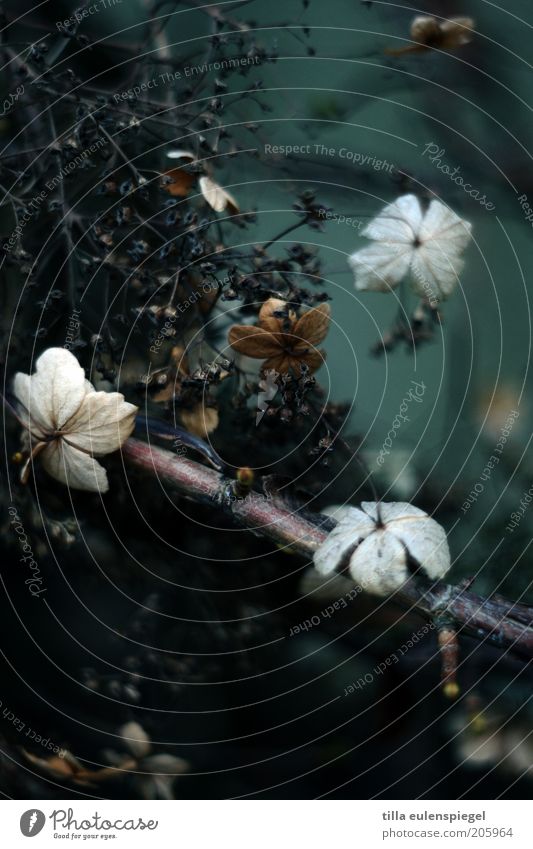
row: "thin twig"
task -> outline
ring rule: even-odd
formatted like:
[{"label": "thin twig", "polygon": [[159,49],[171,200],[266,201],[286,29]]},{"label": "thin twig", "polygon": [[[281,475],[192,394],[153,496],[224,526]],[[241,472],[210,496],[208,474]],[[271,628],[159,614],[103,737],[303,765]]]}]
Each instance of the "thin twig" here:
[{"label": "thin twig", "polygon": [[[246,498],[236,500],[219,498],[224,486],[225,478],[213,470],[167,451],[130,438],[122,447],[122,455],[130,465],[149,473],[170,484],[183,496],[195,501],[209,504],[215,509],[223,509],[230,513],[236,523],[308,559],[325,540],[332,520],[321,515],[290,510],[285,506],[252,491]],[[517,608],[513,603],[499,597],[485,598],[469,591],[465,586],[454,586],[443,582],[423,583],[420,578],[411,578],[390,599],[405,605],[431,620],[447,618],[456,628],[502,649],[511,649],[526,658],[533,658],[533,617],[527,624],[508,614]],[[525,614],[525,605],[520,612]]]}]

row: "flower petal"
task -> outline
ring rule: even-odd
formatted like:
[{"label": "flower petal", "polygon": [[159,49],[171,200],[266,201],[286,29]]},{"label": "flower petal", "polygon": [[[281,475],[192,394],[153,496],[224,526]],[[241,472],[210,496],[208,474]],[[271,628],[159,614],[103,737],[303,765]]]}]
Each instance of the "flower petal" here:
[{"label": "flower petal", "polygon": [[15,396],[28,412],[31,421],[40,429],[48,432],[60,429],[76,413],[86,394],[86,384],[84,371],[74,356],[65,348],[49,348],[36,360],[35,373],[30,377],[19,372],[15,377],[13,388]]},{"label": "flower petal", "polygon": [[295,373],[300,376],[301,372],[301,365],[306,364],[309,374],[312,374],[320,368],[324,364],[326,356],[324,351],[316,349],[309,348],[304,354],[298,353],[298,356],[293,355],[289,355],[290,361],[290,365]]},{"label": "flower petal", "polygon": [[378,507],[381,520],[384,524],[397,519],[420,517],[428,518],[426,512],[408,502],[361,502],[361,508],[365,513],[377,522],[378,520]]},{"label": "flower petal", "polygon": [[138,411],[137,407],[125,401],[122,393],[97,391],[93,389],[85,397],[79,409],[69,422],[67,439],[69,444],[95,455],[105,455],[118,449],[131,434],[135,426],[135,417]]},{"label": "flower petal", "polygon": [[359,543],[375,530],[375,523],[360,508],[350,507],[344,507],[341,519],[315,552],[313,558],[314,566],[321,575],[327,575],[337,570],[343,561]]},{"label": "flower petal", "polygon": [[66,484],[69,488],[87,491],[98,491],[103,493],[108,491],[109,487],[106,470],[94,459],[89,455],[67,444],[61,439],[57,439],[48,445],[41,453],[42,465],[49,475],[62,483]]},{"label": "flower petal", "polygon": [[321,343],[326,336],[329,328],[330,320],[330,307],[328,303],[324,303],[319,306],[311,309],[304,313],[295,324],[292,333],[296,337],[311,345],[316,345]]},{"label": "flower petal", "polygon": [[387,245],[376,243],[353,254],[347,259],[355,275],[355,288],[360,291],[389,292],[399,283],[406,274],[409,268],[414,251],[411,245]]},{"label": "flower petal", "polygon": [[445,530],[437,522],[426,515],[421,517],[399,519],[387,523],[387,531],[396,536],[406,547],[412,557],[422,566],[429,577],[433,579],[441,578],[450,569],[450,553]]},{"label": "flower petal", "polygon": [[472,237],[471,231],[472,227],[471,223],[461,218],[444,204],[433,198],[424,217],[419,233],[419,238],[424,247],[432,240],[439,243],[444,253],[461,252],[466,248]]},{"label": "flower petal", "polygon": [[237,202],[233,196],[208,176],[202,176],[199,180],[199,187],[204,198],[211,208],[217,212],[222,212],[227,209],[232,215],[238,214],[240,210]]},{"label": "flower petal", "polygon": [[17,412],[27,432],[31,433],[38,439],[44,437],[53,427],[50,421],[44,421],[31,401],[31,386],[32,376],[20,372],[15,375],[13,383],[13,392],[18,402],[17,407]]},{"label": "flower petal", "polygon": [[366,537],[356,549],[350,560],[350,574],[354,581],[364,590],[377,595],[384,596],[394,593],[409,577],[407,566],[407,554],[404,546],[398,538],[387,530],[377,530]]},{"label": "flower petal", "polygon": [[[276,333],[283,332],[283,318],[274,315],[275,312],[285,314],[287,311],[287,302],[283,300],[275,298],[270,298],[263,303],[259,312],[258,325],[262,328],[272,333]],[[289,319],[291,311],[289,310],[288,315]]]},{"label": "flower petal", "polygon": [[247,356],[261,359],[279,354],[280,350],[280,343],[277,336],[257,326],[243,325],[235,325],[230,329],[228,337],[229,344],[238,352]]},{"label": "flower petal", "polygon": [[398,243],[412,246],[418,235],[422,220],[422,210],[418,198],[412,194],[400,196],[394,203],[390,203],[362,230],[362,235],[372,239],[392,243]]},{"label": "flower petal", "polygon": [[411,280],[411,285],[414,291],[422,297],[438,301],[447,298],[456,287],[459,281],[459,275],[465,263],[454,249],[447,255],[443,250],[442,246],[436,242],[423,245],[415,251],[411,266],[412,271]]},{"label": "flower petal", "polygon": [[268,358],[261,366],[261,373],[264,374],[270,370],[274,371],[278,374],[285,374],[290,370],[291,360],[289,354],[284,351],[279,351],[276,355]]}]

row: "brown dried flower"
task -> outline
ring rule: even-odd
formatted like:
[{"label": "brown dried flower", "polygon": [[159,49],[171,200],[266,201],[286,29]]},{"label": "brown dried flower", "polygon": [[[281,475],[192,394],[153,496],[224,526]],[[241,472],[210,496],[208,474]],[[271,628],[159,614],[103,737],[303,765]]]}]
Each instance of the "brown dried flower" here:
[{"label": "brown dried flower", "polygon": [[270,298],[263,305],[259,313],[258,325],[236,325],[231,328],[229,334],[229,344],[238,352],[250,357],[265,360],[261,371],[274,370],[282,374],[292,371],[299,377],[304,364],[311,374],[322,365],[326,355],[315,347],[323,341],[328,332],[330,319],[330,309],[327,303],[309,310],[298,318],[294,310],[283,300]]}]

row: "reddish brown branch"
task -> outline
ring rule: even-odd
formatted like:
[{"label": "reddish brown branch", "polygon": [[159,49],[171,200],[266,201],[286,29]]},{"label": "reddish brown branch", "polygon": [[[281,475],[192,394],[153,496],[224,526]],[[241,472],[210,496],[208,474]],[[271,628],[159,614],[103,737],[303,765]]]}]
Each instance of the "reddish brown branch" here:
[{"label": "reddish brown branch", "polygon": [[[423,616],[432,619],[446,617],[459,628],[480,639],[502,648],[511,648],[528,658],[533,657],[533,616],[528,617],[529,608],[525,605],[517,605],[499,596],[484,598],[463,587],[439,582],[423,586],[419,579],[411,579],[394,595],[394,600],[415,609]],[[327,534],[319,525],[327,520],[316,513],[311,521],[301,513],[292,511],[285,505],[251,491],[247,498],[227,501],[226,506],[238,524],[274,541],[277,545],[290,547],[292,551],[310,559]],[[168,451],[130,438],[122,447],[122,453],[128,463],[151,474],[172,485],[181,495],[193,500],[214,505],[222,494],[225,480],[219,473],[196,462],[179,457]]]}]

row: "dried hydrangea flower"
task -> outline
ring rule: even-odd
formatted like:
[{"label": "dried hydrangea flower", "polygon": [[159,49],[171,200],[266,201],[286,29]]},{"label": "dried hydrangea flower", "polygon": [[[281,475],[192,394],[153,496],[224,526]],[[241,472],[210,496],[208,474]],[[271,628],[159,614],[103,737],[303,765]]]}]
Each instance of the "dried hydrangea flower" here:
[{"label": "dried hydrangea flower", "polygon": [[231,328],[229,334],[229,344],[238,352],[250,357],[265,360],[262,369],[263,373],[272,370],[282,375],[292,370],[296,376],[300,376],[302,363],[306,366],[311,374],[323,364],[325,354],[315,347],[323,341],[328,332],[330,320],[330,306],[324,303],[317,307],[310,309],[299,318],[286,302],[280,299],[270,298],[262,306],[259,313],[258,326],[236,325]]},{"label": "dried hydrangea flower", "polygon": [[445,530],[422,510],[404,502],[388,503],[362,502],[361,508],[345,507],[338,509],[334,515],[340,520],[314,554],[314,565],[320,574],[327,575],[347,569],[352,579],[367,592],[382,596],[394,593],[411,575],[414,568],[421,569],[423,574],[434,580],[443,577],[450,567],[450,556]]},{"label": "dried hydrangea flower", "polygon": [[179,416],[182,423],[187,430],[194,435],[204,439],[217,428],[219,424],[219,414],[216,408],[206,406],[202,401],[191,409],[184,409],[180,411]]},{"label": "dried hydrangea flower", "polygon": [[458,216],[440,201],[433,199],[424,213],[419,200],[413,193],[402,196],[384,208],[362,231],[362,235],[373,240],[373,244],[352,254],[348,261],[355,274],[355,286],[357,290],[389,292],[410,272],[411,285],[416,294],[431,301],[439,301],[448,297],[454,289],[463,266],[462,254],[471,239],[471,224]]},{"label": "dried hydrangea flower", "polygon": [[109,487],[106,470],[93,458],[116,451],[130,435],[134,427],[138,408],[125,401],[121,393],[96,391],[90,382],[86,380],[84,371],[72,353],[62,348],[49,348],[37,359],[35,372],[32,376],[20,373],[15,376],[13,388],[19,407],[19,415],[26,429],[24,437],[30,454],[22,473],[23,483],[28,479],[30,460],[38,455],[46,471],[54,478],[74,489],[105,492]]}]

